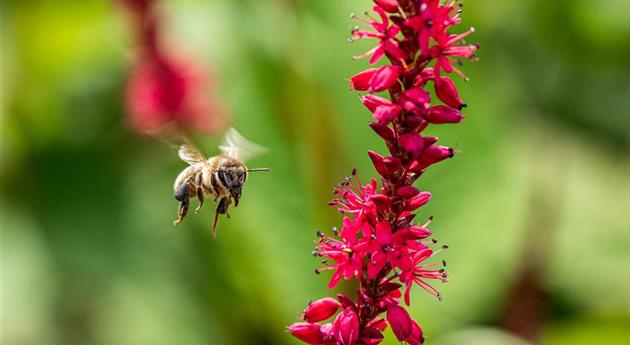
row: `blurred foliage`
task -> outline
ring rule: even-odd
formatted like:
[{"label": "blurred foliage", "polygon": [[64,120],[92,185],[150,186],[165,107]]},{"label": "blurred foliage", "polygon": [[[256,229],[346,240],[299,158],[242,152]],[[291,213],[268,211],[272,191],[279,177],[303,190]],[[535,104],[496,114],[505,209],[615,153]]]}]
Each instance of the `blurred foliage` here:
[{"label": "blurred foliage", "polygon": [[[218,93],[233,113],[233,125],[246,136],[271,148],[271,154],[254,159],[249,165],[271,167],[273,173],[250,176],[241,205],[220,221],[217,241],[210,240],[211,207],[172,230],[177,207],[171,189],[174,176],[185,167],[172,150],[153,138],[134,135],[127,127],[121,102],[133,40],[117,4],[107,1],[12,1],[2,3],[2,190],[0,197],[2,212],[2,339],[3,344],[296,344],[284,331],[309,300],[334,293],[326,290],[327,275],[312,274],[319,262],[310,255],[316,230],[327,231],[341,220],[327,204],[332,186],[357,166],[363,179],[373,176],[366,149],[385,150],[366,124],[370,116],[347,86],[347,77],[366,67],[366,61],[352,61],[351,56],[367,49],[368,42],[347,43],[351,13],[370,8],[370,1],[280,0],[197,0],[165,1],[160,7],[169,40],[179,53],[196,56],[216,72]],[[532,260],[531,247],[543,243],[540,276],[549,297],[541,344],[621,343],[630,337],[630,183],[630,39],[629,3],[615,0],[558,2],[536,0],[513,2],[467,1],[463,26],[474,24],[478,32],[470,39],[481,44],[480,61],[463,67],[472,82],[460,83],[469,118],[461,125],[429,129],[447,145],[455,145],[463,153],[428,172],[419,185],[435,195],[419,217],[436,216],[432,227],[438,239],[453,248],[444,253],[453,280],[440,288],[447,298],[441,303],[416,289],[411,310],[432,342],[449,344],[469,326],[496,326],[521,267]],[[196,137],[192,138],[210,153],[220,138]],[[390,333],[386,344],[396,343]]]}]

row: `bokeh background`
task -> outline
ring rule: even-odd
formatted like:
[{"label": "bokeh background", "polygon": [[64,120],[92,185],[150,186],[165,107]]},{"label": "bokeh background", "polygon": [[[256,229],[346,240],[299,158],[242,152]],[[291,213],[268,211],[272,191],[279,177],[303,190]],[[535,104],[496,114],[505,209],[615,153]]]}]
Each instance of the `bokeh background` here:
[{"label": "bokeh background", "polygon": [[[164,0],[159,5],[162,28],[173,52],[194,57],[214,73],[215,97],[225,104],[234,128],[272,151],[251,161],[250,166],[273,168],[273,173],[251,175],[240,206],[231,211],[232,219],[220,219],[218,239],[210,240],[211,205],[173,230],[177,207],[171,191],[173,178],[185,167],[171,148],[150,136],[139,135],[129,128],[123,98],[134,42],[131,26],[117,3],[110,1],[9,1],[2,2],[2,155],[1,172],[2,344],[298,344],[284,330],[310,300],[334,293],[326,289],[329,274],[314,275],[319,260],[311,256],[316,230],[328,230],[341,219],[327,204],[332,187],[356,166],[364,180],[373,175],[366,149],[385,150],[367,125],[370,116],[347,85],[347,78],[366,67],[366,61],[353,61],[351,56],[365,51],[372,42],[348,43],[352,12],[361,13],[372,6],[369,0]],[[451,247],[441,256],[448,261],[451,283],[438,286],[446,297],[442,303],[417,289],[413,292],[411,312],[424,328],[429,344],[627,344],[630,339],[630,68],[630,2],[625,0],[517,1],[468,0],[461,31],[473,24],[478,31],[470,40],[480,44],[480,61],[463,66],[471,82],[458,81],[469,118],[460,125],[429,128],[447,145],[456,146],[462,154],[431,169],[419,183],[435,195],[420,217],[434,216],[434,236]],[[213,153],[222,134],[191,136],[206,152]],[[385,344],[397,343],[389,332]]]}]

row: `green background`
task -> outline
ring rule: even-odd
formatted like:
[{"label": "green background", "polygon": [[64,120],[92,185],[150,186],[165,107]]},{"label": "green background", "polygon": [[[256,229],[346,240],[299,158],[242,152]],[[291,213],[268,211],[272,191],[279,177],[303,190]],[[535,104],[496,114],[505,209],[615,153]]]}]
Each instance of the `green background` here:
[{"label": "green background", "polygon": [[[1,172],[2,344],[297,344],[284,330],[310,300],[336,293],[326,289],[329,273],[313,274],[319,260],[311,256],[316,230],[327,231],[342,219],[327,205],[332,187],[357,166],[364,181],[374,174],[366,150],[386,150],[367,125],[370,116],[347,85],[347,78],[368,66],[365,60],[353,61],[351,56],[366,51],[374,42],[348,43],[352,12],[361,13],[372,6],[370,1],[296,0],[209,0],[163,1],[160,7],[165,34],[178,54],[206,63],[216,76],[216,96],[229,108],[233,126],[250,139],[272,149],[248,163],[252,167],[271,167],[274,172],[251,175],[240,206],[231,210],[232,219],[220,219],[217,241],[210,240],[211,206],[174,229],[170,226],[177,213],[171,183],[184,166],[172,149],[153,138],[135,134],[127,127],[122,99],[133,43],[130,26],[117,5],[108,1],[11,1],[2,2],[2,155]],[[440,256],[449,262],[450,283],[437,285],[446,298],[441,302],[415,288],[410,311],[423,327],[430,344],[518,344],[504,330],[508,314],[525,317],[531,308],[517,304],[532,293],[542,312],[525,323],[537,329],[540,344],[626,344],[630,336],[630,24],[630,1],[516,1],[467,1],[459,32],[474,24],[477,31],[468,41],[480,43],[479,61],[462,67],[471,82],[457,81],[469,118],[459,125],[432,126],[428,131],[462,153],[432,168],[417,184],[434,195],[419,217],[435,216],[432,228],[437,239],[451,247]],[[212,153],[221,137],[217,135],[192,137],[207,152]],[[337,291],[351,291],[352,284],[341,284]],[[387,330],[385,344],[397,343]]]}]

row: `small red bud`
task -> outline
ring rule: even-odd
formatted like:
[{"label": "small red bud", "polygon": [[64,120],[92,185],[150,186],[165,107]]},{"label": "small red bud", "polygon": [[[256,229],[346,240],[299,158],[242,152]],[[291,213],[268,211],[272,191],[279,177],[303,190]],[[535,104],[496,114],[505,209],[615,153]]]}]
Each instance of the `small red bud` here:
[{"label": "small red bud", "polygon": [[438,98],[447,105],[453,108],[460,109],[464,106],[464,104],[458,92],[454,83],[450,78],[446,77],[440,77],[435,80],[435,91]]},{"label": "small red bud", "polygon": [[419,156],[424,148],[424,142],[422,138],[418,133],[414,132],[409,132],[402,134],[399,138],[398,142],[401,148],[410,153],[415,157]]},{"label": "small red bud", "polygon": [[398,13],[399,11],[398,5],[398,1],[396,0],[374,0],[375,4],[387,12],[392,13]]},{"label": "small red bud", "polygon": [[336,313],[341,307],[341,303],[335,299],[331,297],[327,297],[314,301],[308,305],[304,312],[304,319],[309,322],[316,322],[321,321],[327,319]]},{"label": "small red bud", "polygon": [[407,199],[413,197],[421,192],[416,188],[412,186],[408,185],[401,187],[397,189],[396,194],[402,197]]},{"label": "small red bud", "polygon": [[295,337],[306,343],[314,345],[318,345],[323,344],[322,336],[320,330],[320,324],[303,322],[301,323],[294,323],[288,327],[288,331]]},{"label": "small red bud", "polygon": [[396,337],[399,341],[403,341],[409,337],[412,333],[412,320],[407,311],[403,307],[396,305],[390,305],[387,310],[387,320],[391,326],[392,330]]},{"label": "small red bud", "polygon": [[377,70],[376,68],[371,68],[357,74],[350,78],[350,84],[353,89],[360,91],[367,91],[370,86],[370,81],[374,75]]},{"label": "small red bud", "polygon": [[415,196],[407,201],[405,209],[409,211],[412,211],[422,206],[427,203],[430,199],[431,197],[431,193],[429,192],[421,192]]},{"label": "small red bud", "polygon": [[377,107],[373,114],[373,116],[379,125],[387,125],[398,117],[401,111],[401,109],[398,105],[392,104],[390,105],[382,105]]},{"label": "small red bud", "polygon": [[357,344],[360,335],[359,320],[357,315],[351,308],[347,308],[339,313],[335,319],[333,323],[333,332],[338,342],[343,345],[353,345]]},{"label": "small red bud", "polygon": [[383,161],[383,157],[374,151],[368,150],[368,154],[373,163],[374,166],[378,173],[382,176],[387,176],[388,172],[388,170],[384,164]]},{"label": "small red bud", "polygon": [[400,96],[399,103],[401,107],[408,111],[419,114],[425,110],[430,101],[430,97],[428,92],[421,88],[417,87],[416,88],[410,89],[406,91]]},{"label": "small red bud", "polygon": [[385,105],[392,105],[392,103],[388,100],[384,98],[378,96],[372,95],[366,95],[360,97],[361,102],[372,112],[374,112],[378,106]]},{"label": "small red bud", "polygon": [[377,134],[382,138],[387,141],[391,141],[395,138],[395,134],[393,129],[385,125],[381,125],[377,123],[369,123],[369,125],[374,131]]},{"label": "small red bud", "polygon": [[401,68],[397,66],[387,65],[377,69],[373,74],[369,81],[368,91],[373,92],[377,92],[385,90],[389,88],[394,85],[397,81],[400,74]]},{"label": "small red bud", "polygon": [[464,117],[459,110],[443,105],[439,105],[429,108],[425,115],[426,118],[429,122],[437,124],[446,123],[457,123],[463,120]]}]

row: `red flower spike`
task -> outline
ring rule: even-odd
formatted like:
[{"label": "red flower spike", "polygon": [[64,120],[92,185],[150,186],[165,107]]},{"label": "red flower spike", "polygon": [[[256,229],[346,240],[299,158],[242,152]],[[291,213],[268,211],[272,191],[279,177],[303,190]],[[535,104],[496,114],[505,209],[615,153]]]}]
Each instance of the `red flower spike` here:
[{"label": "red flower spike", "polygon": [[321,299],[311,302],[305,310],[304,313],[304,319],[309,322],[316,322],[328,319],[330,317],[336,313],[342,306],[340,302],[330,297],[326,297]]},{"label": "red flower spike", "polygon": [[435,91],[438,98],[447,105],[453,108],[460,109],[465,106],[453,82],[450,78],[446,77],[440,77],[435,80]]},{"label": "red flower spike", "polygon": [[[321,341],[325,345],[377,345],[383,340],[383,331],[389,322],[397,339],[412,345],[424,343],[423,331],[401,304],[401,299],[409,306],[411,290],[415,285],[440,299],[440,293],[430,284],[430,280],[447,281],[446,262],[431,262],[434,255],[442,250],[431,250],[432,242],[426,240],[433,232],[427,228],[430,221],[423,225],[414,225],[415,211],[430,200],[432,194],[412,186],[431,165],[453,156],[453,149],[436,144],[439,138],[422,134],[429,125],[461,122],[464,118],[460,111],[464,104],[455,85],[447,74],[453,72],[463,76],[453,62],[459,58],[472,59],[479,46],[465,44],[463,40],[472,30],[459,34],[448,33],[461,22],[459,1],[415,0],[375,0],[374,17],[366,13],[367,19],[354,18],[371,27],[368,31],[357,28],[352,31],[352,39],[371,38],[377,41],[373,49],[357,57],[370,56],[370,65],[385,57],[390,61],[382,67],[368,69],[351,77],[350,82],[353,89],[372,93],[386,91],[387,96],[364,95],[359,98],[376,121],[368,124],[383,141],[390,154],[386,158],[372,150],[367,152],[380,178],[363,182],[355,172],[334,188],[335,198],[329,203],[344,215],[341,230],[334,229],[331,236],[319,233],[315,255],[324,258],[323,265],[317,272],[332,270],[329,287],[333,288],[341,279],[353,280],[357,283],[356,302],[340,293],[337,298],[339,305],[333,300],[317,300],[305,310],[305,319],[310,321],[328,319],[341,309],[332,323],[323,324],[309,341]],[[444,104],[433,104],[427,87],[434,87],[436,98]]]},{"label": "red flower spike", "polygon": [[315,345],[323,344],[323,340],[322,335],[320,331],[320,325],[315,323],[309,323],[303,322],[301,323],[295,323],[288,327],[288,331],[295,337],[306,343],[310,344]]},{"label": "red flower spike", "polygon": [[397,339],[400,341],[406,340],[410,336],[412,332],[412,320],[407,311],[403,308],[397,305],[392,305],[387,308],[387,319]]},{"label": "red flower spike", "polygon": [[333,333],[340,344],[345,345],[353,345],[357,344],[360,334],[359,320],[357,315],[354,310],[348,308],[339,313],[333,323]]}]

